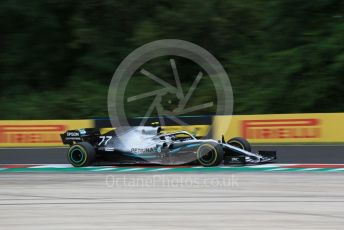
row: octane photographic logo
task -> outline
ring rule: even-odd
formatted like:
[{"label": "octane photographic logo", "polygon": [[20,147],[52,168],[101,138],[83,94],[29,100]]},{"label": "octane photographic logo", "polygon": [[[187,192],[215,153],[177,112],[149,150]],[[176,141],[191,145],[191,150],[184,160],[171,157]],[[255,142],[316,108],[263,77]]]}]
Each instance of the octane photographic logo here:
[{"label": "octane photographic logo", "polygon": [[[108,93],[108,110],[111,123],[113,127],[124,126],[129,126],[125,104],[129,104],[137,101],[142,108],[145,104],[147,109],[137,108],[141,112],[145,111],[140,125],[145,125],[146,117],[151,117],[154,112],[157,116],[161,125],[164,125],[166,119],[170,119],[180,125],[189,125],[178,118],[178,117],[206,109],[212,108],[213,114],[218,115],[231,115],[233,107],[233,96],[231,84],[228,76],[222,65],[213,55],[203,48],[193,43],[181,40],[171,39],[153,41],[138,48],[128,55],[121,63],[115,72],[111,81]],[[199,70],[195,76],[186,76],[193,81],[190,87],[184,87],[181,78],[183,69],[178,68],[178,63],[176,63],[176,57],[190,60],[198,65]],[[145,69],[143,65],[162,57],[167,57],[168,63],[171,73],[168,77],[156,76],[153,69]],[[167,95],[174,95],[177,100],[175,108],[166,109],[163,104],[163,98]],[[207,95],[212,95],[213,90],[216,97],[208,101],[192,106],[188,106],[189,101],[196,97],[199,99]],[[142,84],[138,84],[130,87],[130,83],[142,83],[143,81],[138,80],[130,82],[138,72],[140,78],[145,78],[150,81],[149,87],[142,89]],[[196,92],[199,86],[202,81],[209,83],[206,78],[210,79],[213,87],[208,86],[199,88],[205,92]],[[131,90],[136,89],[144,92],[139,94],[128,96],[125,94],[127,89]],[[152,66],[159,67],[165,64],[159,59],[157,64]],[[149,99],[150,103],[143,104],[144,99]],[[172,103],[171,100],[167,100],[168,105]]]},{"label": "octane photographic logo", "polygon": [[[146,125],[150,125],[147,121],[149,117],[156,117],[156,121],[159,121],[160,125],[164,126],[169,119],[175,125],[186,126],[190,125],[180,116],[199,115],[203,115],[211,110],[211,115],[231,115],[233,107],[233,96],[231,84],[228,75],[218,60],[209,52],[203,48],[197,45],[187,41],[174,39],[166,39],[148,43],[138,48],[128,55],[119,65],[113,76],[109,87],[108,96],[108,111],[110,120],[113,127],[118,127],[129,126],[128,117],[141,117],[140,126]],[[223,125],[229,127],[229,123]]]}]

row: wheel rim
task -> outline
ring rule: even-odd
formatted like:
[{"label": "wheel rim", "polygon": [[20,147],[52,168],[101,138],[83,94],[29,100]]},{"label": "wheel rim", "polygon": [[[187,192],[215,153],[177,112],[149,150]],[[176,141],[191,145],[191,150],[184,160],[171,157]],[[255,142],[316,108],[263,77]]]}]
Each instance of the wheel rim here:
[{"label": "wheel rim", "polygon": [[85,155],[81,149],[77,148],[73,149],[70,153],[70,157],[71,161],[75,164],[79,164],[84,161],[85,157]]},{"label": "wheel rim", "polygon": [[216,151],[213,147],[207,146],[203,146],[201,147],[200,147],[197,153],[198,153],[198,159],[204,164],[209,165],[213,163],[216,159],[217,155]]}]

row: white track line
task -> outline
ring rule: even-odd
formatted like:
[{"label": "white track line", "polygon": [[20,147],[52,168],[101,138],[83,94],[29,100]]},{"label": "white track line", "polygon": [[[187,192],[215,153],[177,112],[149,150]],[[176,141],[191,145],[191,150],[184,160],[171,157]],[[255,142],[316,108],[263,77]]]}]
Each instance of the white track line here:
[{"label": "white track line", "polygon": [[73,166],[69,164],[43,164],[45,165],[32,166],[28,168],[72,168]]},{"label": "white track line", "polygon": [[324,168],[301,168],[297,170],[300,171],[310,171],[322,169]]},{"label": "white track line", "polygon": [[271,169],[267,169],[266,171],[282,171],[290,169],[288,168],[275,168]]},{"label": "white track line", "polygon": [[100,171],[106,171],[113,170],[117,170],[117,168],[113,167],[109,168],[103,168],[91,170],[96,172],[97,170],[97,172]]},{"label": "white track line", "polygon": [[336,169],[331,169],[326,172],[337,172],[344,171],[344,168],[334,168]]},{"label": "white track line", "polygon": [[135,171],[140,170],[145,168],[130,168],[128,169],[119,170],[118,172],[124,172]]},{"label": "white track line", "polygon": [[243,167],[254,168],[273,168],[280,167],[280,165],[270,164],[264,164],[262,165],[253,165],[245,166]]},{"label": "white track line", "polygon": [[159,168],[157,169],[148,170],[151,172],[156,171],[164,171],[174,169],[172,168]]}]

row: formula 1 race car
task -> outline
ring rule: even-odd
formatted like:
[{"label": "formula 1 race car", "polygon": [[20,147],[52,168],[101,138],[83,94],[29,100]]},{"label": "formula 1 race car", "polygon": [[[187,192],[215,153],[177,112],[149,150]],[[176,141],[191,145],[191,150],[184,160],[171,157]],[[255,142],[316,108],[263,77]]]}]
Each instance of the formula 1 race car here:
[{"label": "formula 1 race car", "polygon": [[276,151],[260,151],[257,153],[252,153],[250,144],[246,139],[239,137],[233,138],[225,142],[223,135],[221,141],[217,141],[212,139],[198,139],[186,131],[181,131],[170,133],[163,133],[161,127],[141,126],[139,127],[124,127],[112,129],[106,131],[98,129],[89,129],[69,130],[61,135],[63,143],[70,145],[67,156],[70,163],[76,167],[82,167],[106,162],[113,164],[148,164],[171,165],[180,165],[194,163],[207,167],[216,166],[222,163],[227,164],[237,163],[242,164],[256,164],[270,162],[276,159]]}]

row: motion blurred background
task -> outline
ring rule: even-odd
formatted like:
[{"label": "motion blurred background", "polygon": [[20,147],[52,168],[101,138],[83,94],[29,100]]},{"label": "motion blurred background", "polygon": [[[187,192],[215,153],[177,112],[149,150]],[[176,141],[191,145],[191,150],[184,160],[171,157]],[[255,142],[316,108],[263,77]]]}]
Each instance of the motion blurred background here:
[{"label": "motion blurred background", "polygon": [[[109,83],[116,68],[123,59],[136,48],[148,42],[167,38],[182,39],[198,44],[212,53],[222,64],[229,74],[234,94],[234,114],[265,114],[280,113],[337,112],[344,111],[344,1],[338,0],[276,0],[272,1],[258,0],[216,0],[212,1],[196,0],[130,0],[126,1],[114,0],[52,0],[40,1],[1,0],[0,5],[0,119],[85,119],[95,117],[107,117],[107,94]],[[158,76],[164,75],[164,69],[155,68],[153,73]],[[131,116],[143,115],[134,111]],[[195,75],[189,75],[191,83]],[[201,86],[206,92],[207,84]],[[151,86],[142,84],[142,88]]]}]

